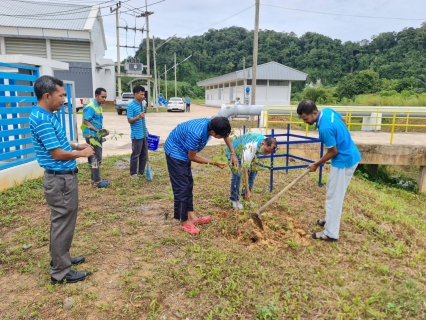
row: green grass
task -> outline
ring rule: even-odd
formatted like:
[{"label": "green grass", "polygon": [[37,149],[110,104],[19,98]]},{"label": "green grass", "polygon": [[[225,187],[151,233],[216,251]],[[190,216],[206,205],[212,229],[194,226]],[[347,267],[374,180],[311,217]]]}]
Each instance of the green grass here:
[{"label": "green grass", "polygon": [[[315,319],[426,319],[426,313],[426,196],[403,190],[359,176],[353,178],[345,198],[339,243],[327,243],[310,240],[309,233],[321,230],[313,223],[324,215],[325,187],[317,188],[317,174],[306,177],[261,215],[266,231],[260,232],[249,220],[250,208],[235,213],[228,200],[230,170],[194,164],[194,209],[199,215],[212,214],[213,223],[201,226],[202,232],[197,236],[186,235],[177,228],[178,222],[173,219],[172,201],[164,154],[150,154],[155,175],[154,181],[130,180],[127,169],[115,169],[114,164],[127,156],[106,157],[101,168],[112,184],[110,188],[101,190],[90,187],[89,169],[84,164],[79,167],[79,213],[71,254],[86,256],[87,261],[75,269],[91,271],[92,275],[83,283],[51,286],[49,280],[49,208],[45,202],[40,178],[0,193],[0,289],[0,319],[51,319],[68,317],[72,319],[100,318],[105,319]],[[275,173],[275,188],[272,194],[264,191],[269,182],[268,171],[260,169],[255,184],[254,200],[258,208],[300,174],[299,170]],[[207,158],[221,158],[221,147],[209,147],[199,154]],[[78,302],[68,315],[61,306],[66,297],[72,297]],[[32,244],[31,248],[23,250],[22,245]],[[165,212],[169,218],[164,220]]]}]

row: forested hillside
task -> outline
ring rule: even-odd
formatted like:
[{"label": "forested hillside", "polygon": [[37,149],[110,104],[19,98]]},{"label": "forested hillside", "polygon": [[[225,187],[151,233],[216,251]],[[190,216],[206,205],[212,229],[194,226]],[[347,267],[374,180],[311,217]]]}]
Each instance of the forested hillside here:
[{"label": "forested hillside", "polygon": [[[328,87],[336,86],[336,96],[342,98],[362,93],[377,92],[382,89],[383,79],[393,80],[393,82],[385,81],[385,90],[393,90],[400,92],[407,89],[416,90],[422,87],[422,75],[426,75],[426,22],[420,28],[407,28],[398,32],[388,32],[373,36],[370,40],[362,40],[358,42],[344,42],[313,32],[309,32],[299,37],[295,34],[270,30],[260,30],[258,64],[275,61],[308,73],[308,82],[316,83],[319,78],[323,86]],[[238,70],[243,68],[243,56],[246,60],[246,67],[252,67],[253,32],[239,27],[231,27],[219,30],[210,30],[201,36],[196,36],[185,38],[174,38],[159,49],[157,53],[157,66],[164,74],[164,63],[169,68],[173,66],[173,55],[175,51],[178,63],[191,54],[191,58],[178,67],[177,79],[181,84],[182,95],[203,96],[203,90],[196,87],[196,81]],[[367,70],[366,74],[375,81],[379,81],[366,90],[354,88],[356,82],[355,78],[362,70]],[[144,41],[135,55],[144,63],[146,62],[146,45]],[[343,78],[351,89],[347,92],[337,89]],[[303,90],[304,84],[300,83],[294,87],[296,92]],[[166,40],[156,38],[155,43],[157,47]],[[167,76],[169,80],[175,79],[172,69]],[[153,70],[153,59],[151,58],[151,70]],[[170,88],[174,84],[170,81]]]}]

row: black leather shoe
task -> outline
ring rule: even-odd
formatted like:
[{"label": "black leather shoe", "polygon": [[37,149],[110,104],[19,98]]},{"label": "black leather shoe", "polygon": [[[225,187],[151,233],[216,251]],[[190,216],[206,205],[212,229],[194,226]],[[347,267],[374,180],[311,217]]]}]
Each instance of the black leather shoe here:
[{"label": "black leather shoe", "polygon": [[[85,262],[85,257],[81,256],[78,257],[72,258],[71,259],[71,264],[74,265],[78,265],[84,262]],[[53,262],[51,260],[50,264],[51,268],[53,266]]]},{"label": "black leather shoe", "polygon": [[63,279],[59,280],[57,280],[52,277],[51,278],[51,284],[74,283],[84,280],[88,275],[89,277],[89,272],[84,271],[80,271],[70,270],[65,276]]}]

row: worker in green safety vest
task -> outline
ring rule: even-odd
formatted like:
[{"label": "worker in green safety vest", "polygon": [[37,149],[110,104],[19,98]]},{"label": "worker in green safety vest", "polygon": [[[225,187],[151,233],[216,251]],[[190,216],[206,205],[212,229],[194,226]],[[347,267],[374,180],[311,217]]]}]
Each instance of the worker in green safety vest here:
[{"label": "worker in green safety vest", "polygon": [[101,172],[100,168],[102,160],[102,144],[106,135],[109,134],[108,130],[103,128],[102,104],[105,103],[108,94],[104,88],[97,88],[95,91],[95,99],[84,107],[83,112],[83,136],[86,140],[87,143],[93,146],[95,153],[93,156],[88,158],[89,167],[91,168],[91,179],[94,187],[103,188],[109,187],[110,183],[106,180],[101,180]]}]

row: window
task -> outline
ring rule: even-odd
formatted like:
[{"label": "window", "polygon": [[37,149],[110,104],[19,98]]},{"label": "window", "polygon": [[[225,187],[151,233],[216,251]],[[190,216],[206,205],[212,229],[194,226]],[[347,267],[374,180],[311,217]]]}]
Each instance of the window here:
[{"label": "window", "polygon": [[230,82],[230,87],[235,87],[236,86],[236,82]]},{"label": "window", "polygon": [[222,100],[222,89],[219,88],[218,91],[218,100]]},{"label": "window", "polygon": [[272,86],[289,86],[289,81],[287,80],[269,80],[269,85]]},{"label": "window", "polygon": [[243,86],[244,85],[244,81],[243,80],[239,80],[238,82],[237,80],[237,86]]},{"label": "window", "polygon": [[247,85],[252,85],[252,79],[247,79]]},{"label": "window", "polygon": [[214,85],[214,89],[217,89],[218,87],[218,85]]},{"label": "window", "polygon": [[256,85],[261,86],[266,86],[267,84],[267,80],[256,80]]},{"label": "window", "polygon": [[229,83],[225,83],[224,86],[225,88],[229,87]]},{"label": "window", "polygon": [[223,88],[223,83],[221,83],[220,85],[219,83],[219,88]]}]

